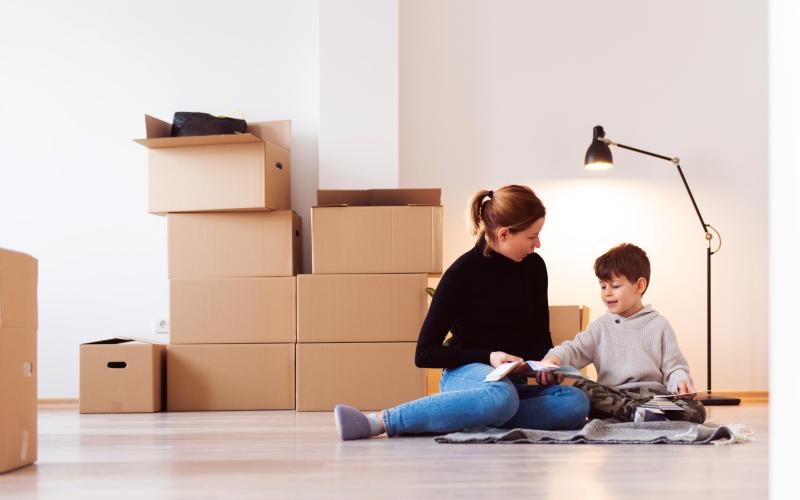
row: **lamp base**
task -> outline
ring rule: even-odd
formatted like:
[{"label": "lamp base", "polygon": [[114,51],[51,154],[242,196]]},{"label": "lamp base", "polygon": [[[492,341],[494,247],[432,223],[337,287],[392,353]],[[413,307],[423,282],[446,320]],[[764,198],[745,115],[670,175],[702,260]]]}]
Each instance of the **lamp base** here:
[{"label": "lamp base", "polygon": [[709,392],[708,394],[698,396],[698,400],[705,406],[733,406],[741,404],[741,399],[739,398],[730,397],[715,395]]}]

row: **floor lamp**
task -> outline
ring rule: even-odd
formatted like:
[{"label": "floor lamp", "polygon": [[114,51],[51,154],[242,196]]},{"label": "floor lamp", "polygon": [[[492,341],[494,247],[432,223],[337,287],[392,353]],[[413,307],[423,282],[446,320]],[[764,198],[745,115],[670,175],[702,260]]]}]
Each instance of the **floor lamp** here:
[{"label": "floor lamp", "polygon": [[[590,170],[610,169],[613,165],[613,160],[610,145],[668,161],[675,165],[692,203],[701,224],[706,242],[707,288],[707,393],[699,398],[705,405],[739,405],[741,399],[721,396],[714,396],[712,392],[711,373],[711,256],[718,252],[721,246],[721,239],[717,230],[705,222],[701,214],[681,168],[679,158],[664,156],[636,148],[613,142],[606,138],[603,127],[598,125],[593,128],[593,140],[585,155],[585,169]],[[719,243],[716,249],[712,251],[711,245],[713,237],[712,232],[716,234]]]}]

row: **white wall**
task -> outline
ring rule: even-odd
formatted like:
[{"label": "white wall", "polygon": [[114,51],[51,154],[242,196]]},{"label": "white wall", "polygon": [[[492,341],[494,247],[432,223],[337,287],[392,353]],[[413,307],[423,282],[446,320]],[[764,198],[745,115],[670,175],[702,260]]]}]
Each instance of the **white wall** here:
[{"label": "white wall", "polygon": [[586,173],[581,166],[594,124],[603,124],[611,140],[682,159],[683,168],[705,219],[722,233],[724,247],[713,259],[713,388],[720,390],[767,390],[767,8],[762,2],[720,0],[659,2],[621,1],[532,2],[523,0],[405,0],[400,7],[400,183],[404,187],[442,186],[445,209],[445,261],[446,265],[471,246],[473,239],[464,229],[463,208],[474,190],[521,182],[532,186],[549,209],[540,251],[549,266],[551,304],[590,304],[593,319],[604,312],[592,268],[593,260],[613,245],[626,240],[644,247],[653,264],[652,287],[645,297],[672,322],[699,386],[705,387],[705,242],[701,228],[678,175],[669,163],[625,151],[614,150],[616,169],[603,173]]},{"label": "white wall", "polygon": [[[317,185],[318,87],[318,1],[143,1],[123,4],[86,0],[75,2],[17,2],[3,7],[0,30],[0,246],[26,251],[40,259],[40,328],[39,332],[40,398],[78,397],[78,343],[114,336],[148,336],[155,316],[168,316],[165,219],[146,213],[146,149],[131,141],[144,135],[144,112],[169,120],[174,111],[183,110],[230,114],[243,111],[247,120],[293,119],[293,205],[304,220],[305,234],[310,234],[308,207],[314,202]],[[305,268],[310,270],[309,238],[305,239]]]},{"label": "white wall", "polygon": [[800,280],[800,269],[797,258],[797,249],[800,242],[800,203],[796,200],[800,192],[800,91],[800,61],[797,56],[800,45],[800,34],[797,29],[800,19],[800,5],[794,0],[771,0],[769,13],[770,35],[769,107],[770,115],[770,198],[769,251],[770,395],[770,497],[774,499],[788,499],[796,497],[796,467],[793,459],[800,444],[800,437],[794,430],[798,413],[800,388],[796,371],[797,354],[800,350],[800,338],[797,331],[797,287]]},{"label": "white wall", "polygon": [[321,188],[397,188],[399,176],[398,140],[398,92],[399,0],[320,0],[320,61],[319,184]]}]

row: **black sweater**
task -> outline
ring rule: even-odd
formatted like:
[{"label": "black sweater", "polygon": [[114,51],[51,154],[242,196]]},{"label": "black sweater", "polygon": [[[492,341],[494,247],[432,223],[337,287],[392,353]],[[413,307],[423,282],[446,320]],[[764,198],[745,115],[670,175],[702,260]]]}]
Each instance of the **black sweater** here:
[{"label": "black sweater", "polygon": [[[548,279],[545,263],[538,254],[532,253],[518,263],[492,251],[486,258],[482,253],[486,242],[480,241],[475,247],[457,259],[442,276],[418,338],[415,362],[418,367],[435,368],[454,368],[470,363],[477,362],[489,364],[490,352],[501,351],[530,360],[539,360],[553,347],[549,329],[549,319],[547,293]],[[442,345],[449,330],[454,335],[447,347]]]}]

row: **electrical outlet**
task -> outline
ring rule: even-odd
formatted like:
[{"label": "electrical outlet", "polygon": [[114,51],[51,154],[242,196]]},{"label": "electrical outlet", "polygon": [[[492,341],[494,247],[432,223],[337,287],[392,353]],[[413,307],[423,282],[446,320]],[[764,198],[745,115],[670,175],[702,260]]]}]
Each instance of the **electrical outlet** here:
[{"label": "electrical outlet", "polygon": [[165,318],[156,318],[154,321],[154,332],[157,334],[170,334],[170,324],[169,319]]}]

